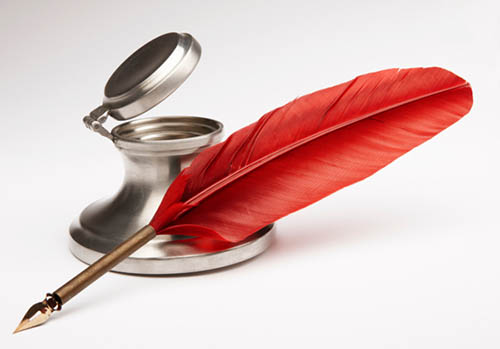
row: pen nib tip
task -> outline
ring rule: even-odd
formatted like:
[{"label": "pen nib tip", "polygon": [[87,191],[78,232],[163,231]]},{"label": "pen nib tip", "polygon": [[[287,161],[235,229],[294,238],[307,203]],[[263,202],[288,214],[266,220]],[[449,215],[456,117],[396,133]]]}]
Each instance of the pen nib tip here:
[{"label": "pen nib tip", "polygon": [[53,311],[60,310],[60,304],[54,299],[52,295],[47,295],[47,298],[43,301],[35,304],[31,306],[17,327],[14,331],[13,334],[33,327],[38,326],[46,322],[49,318]]}]

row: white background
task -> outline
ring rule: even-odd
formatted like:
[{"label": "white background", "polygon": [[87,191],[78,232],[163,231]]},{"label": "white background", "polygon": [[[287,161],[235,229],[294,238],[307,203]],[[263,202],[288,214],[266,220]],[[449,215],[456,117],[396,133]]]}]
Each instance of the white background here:
[{"label": "white background", "polygon": [[[1,123],[0,152],[1,206],[1,284],[0,344],[2,348],[195,348],[305,347],[310,348],[500,348],[500,290],[499,167],[500,27],[498,1],[311,1],[113,1],[2,1],[0,8],[0,69]],[[84,268],[68,251],[68,224],[88,203],[117,191],[122,178],[121,158],[108,140],[86,130],[80,118],[100,103],[105,82],[116,66],[140,45],[168,31],[190,31],[204,47],[201,61],[195,72],[177,92],[147,115],[201,115],[223,120],[229,133],[257,119],[260,115],[300,95],[348,80],[360,74],[392,67],[443,66],[471,82],[476,100],[472,110],[462,121],[368,179],[279,222],[277,239],[268,251],[252,261],[222,271],[186,277],[136,277],[109,273],[72,301],[46,325],[14,336],[10,334],[28,307]]]}]

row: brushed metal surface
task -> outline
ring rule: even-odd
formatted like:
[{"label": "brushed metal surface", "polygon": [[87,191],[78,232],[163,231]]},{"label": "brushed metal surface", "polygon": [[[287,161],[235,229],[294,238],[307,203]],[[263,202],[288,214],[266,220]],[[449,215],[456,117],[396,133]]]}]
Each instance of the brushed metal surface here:
[{"label": "brushed metal surface", "polygon": [[[115,127],[111,132],[113,136],[113,142],[122,155],[125,169],[124,181],[119,191],[111,197],[97,201],[88,206],[70,226],[70,249],[75,256],[86,263],[92,263],[104,254],[109,252],[149,222],[160,203],[166,190],[182,169],[189,165],[195,155],[208,146],[218,143],[222,137],[223,124],[214,120],[200,117],[173,116],[171,117],[156,117],[130,121]],[[179,240],[185,238],[181,236],[158,236],[134,254],[115,267],[113,271],[140,274],[172,274],[202,271],[222,267],[248,259],[262,252],[271,243],[272,227],[254,234],[251,238],[240,244],[208,253],[202,249],[186,245]]]}]

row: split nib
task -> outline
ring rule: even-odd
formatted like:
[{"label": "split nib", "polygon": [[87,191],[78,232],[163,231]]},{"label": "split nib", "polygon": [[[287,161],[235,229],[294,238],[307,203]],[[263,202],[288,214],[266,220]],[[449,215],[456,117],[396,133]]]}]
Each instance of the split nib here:
[{"label": "split nib", "polygon": [[61,309],[60,304],[53,296],[49,294],[46,299],[41,302],[35,304],[31,306],[13,333],[16,333],[33,327],[38,326],[46,322],[54,311]]}]

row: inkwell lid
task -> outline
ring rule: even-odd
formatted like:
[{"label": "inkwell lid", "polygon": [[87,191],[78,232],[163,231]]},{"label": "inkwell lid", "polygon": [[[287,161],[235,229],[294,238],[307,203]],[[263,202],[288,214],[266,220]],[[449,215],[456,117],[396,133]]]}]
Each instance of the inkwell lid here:
[{"label": "inkwell lid", "polygon": [[199,44],[190,34],[172,32],[160,36],[147,43],[137,50],[122,63],[111,76],[105,86],[103,104],[91,112],[84,120],[86,126],[106,137],[113,139],[113,137],[102,125],[109,115],[117,120],[127,120],[135,117],[149,110],[162,101],[171,94],[185,81],[195,68],[200,58],[201,48]]}]

